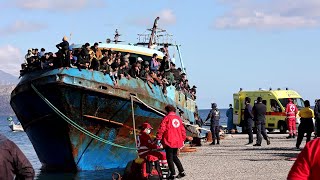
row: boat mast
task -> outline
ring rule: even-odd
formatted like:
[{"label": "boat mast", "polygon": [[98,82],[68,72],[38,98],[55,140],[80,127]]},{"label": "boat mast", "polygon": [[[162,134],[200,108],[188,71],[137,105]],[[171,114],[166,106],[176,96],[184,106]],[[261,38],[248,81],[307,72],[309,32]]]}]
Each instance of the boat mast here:
[{"label": "boat mast", "polygon": [[184,65],[181,53],[180,49],[180,45],[176,45],[178,44],[174,45],[176,46],[179,56],[179,59],[181,64],[181,68],[183,73],[186,73],[186,67],[185,69]]},{"label": "boat mast", "polygon": [[157,26],[157,23],[160,18],[158,17],[157,17],[154,22],[154,23],[150,37],[148,45],[148,48],[152,48],[151,47],[153,43],[153,38],[154,38]]}]

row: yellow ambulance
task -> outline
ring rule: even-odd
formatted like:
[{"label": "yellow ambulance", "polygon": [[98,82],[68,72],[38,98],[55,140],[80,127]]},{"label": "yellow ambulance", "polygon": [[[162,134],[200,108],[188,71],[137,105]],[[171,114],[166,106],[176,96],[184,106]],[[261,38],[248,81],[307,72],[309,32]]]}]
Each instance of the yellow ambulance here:
[{"label": "yellow ambulance", "polygon": [[245,104],[244,100],[246,96],[251,98],[251,105],[253,106],[258,96],[263,98],[263,103],[267,106],[266,121],[266,127],[270,133],[275,129],[279,129],[281,133],[285,133],[287,129],[286,120],[286,116],[285,109],[289,98],[293,100],[299,110],[304,107],[304,103],[302,97],[295,91],[286,89],[284,90],[279,89],[275,90],[270,89],[268,90],[259,89],[258,91],[245,91],[240,88],[239,92],[233,94],[233,122],[234,124],[242,127],[243,132],[245,131],[245,127],[243,126],[244,122],[244,112]]}]

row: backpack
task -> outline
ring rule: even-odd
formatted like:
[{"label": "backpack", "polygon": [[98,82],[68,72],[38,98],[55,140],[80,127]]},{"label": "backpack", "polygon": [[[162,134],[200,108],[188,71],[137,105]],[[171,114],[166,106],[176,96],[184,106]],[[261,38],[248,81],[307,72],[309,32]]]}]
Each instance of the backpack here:
[{"label": "backpack", "polygon": [[145,160],[142,165],[142,175],[143,179],[150,180],[162,180],[162,172],[160,166],[159,159],[156,157],[151,155],[147,155],[149,156],[146,156]]}]

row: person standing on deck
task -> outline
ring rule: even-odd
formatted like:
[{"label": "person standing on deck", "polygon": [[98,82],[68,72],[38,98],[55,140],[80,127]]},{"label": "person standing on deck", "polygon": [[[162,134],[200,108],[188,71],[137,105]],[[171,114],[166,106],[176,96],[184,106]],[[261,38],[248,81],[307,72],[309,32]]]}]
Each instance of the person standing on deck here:
[{"label": "person standing on deck", "polygon": [[296,144],[296,148],[299,149],[305,133],[307,134],[306,137],[306,142],[309,142],[311,139],[311,134],[314,130],[314,126],[313,122],[314,114],[313,110],[310,107],[310,102],[307,100],[305,100],[304,103],[305,108],[304,108],[299,111],[300,121],[301,122],[298,128],[298,136]]},{"label": "person standing on deck", "polygon": [[55,66],[59,68],[63,67],[67,67],[67,69],[69,68],[71,63],[70,62],[69,44],[68,40],[66,36],[64,36],[61,43],[60,43],[55,46],[59,49],[58,53],[59,63]]},{"label": "person standing on deck", "polygon": [[35,174],[34,170],[31,164],[24,154],[23,153],[15,143],[5,137],[4,135],[0,134],[0,179],[11,180],[15,178],[16,179],[20,179],[31,180],[34,178]]},{"label": "person standing on deck", "polygon": [[248,97],[246,97],[245,100],[244,118],[245,125],[248,132],[249,140],[248,144],[245,145],[252,145],[253,143],[253,133],[252,129],[253,125],[253,121],[252,106],[250,105],[251,99]]},{"label": "person standing on deck", "polygon": [[286,105],[286,109],[285,113],[286,111],[287,124],[289,131],[289,137],[288,135],[287,139],[291,138],[295,138],[296,134],[296,114],[298,113],[298,109],[295,104],[294,105],[291,98],[288,99],[289,103]]},{"label": "person standing on deck", "polygon": [[[171,175],[170,173],[169,179],[181,178],[182,177],[186,176],[184,169],[177,155],[178,148],[182,148],[184,146],[184,142],[186,139],[186,131],[182,121],[179,116],[176,115],[176,109],[175,107],[171,105],[167,105],[165,108],[167,115],[163,118],[158,130],[157,133],[156,137],[158,144],[162,143],[166,153],[167,161]],[[179,173],[180,174],[176,175],[175,170],[174,164],[177,166]]]},{"label": "person standing on deck", "polygon": [[252,146],[261,146],[262,139],[261,134],[266,141],[267,141],[267,145],[271,144],[270,143],[270,139],[267,135],[265,127],[266,117],[265,119],[266,109],[266,105],[262,103],[262,98],[260,97],[257,98],[257,102],[254,106],[252,111],[253,113],[255,125],[257,129],[257,141],[255,145]]},{"label": "person standing on deck", "polygon": [[210,130],[212,134],[212,143],[209,145],[215,145],[215,139],[217,139],[217,144],[220,144],[220,138],[219,134],[220,130],[219,122],[220,118],[220,113],[217,107],[217,105],[216,103],[212,103],[212,108],[207,117],[206,120],[210,119]]}]

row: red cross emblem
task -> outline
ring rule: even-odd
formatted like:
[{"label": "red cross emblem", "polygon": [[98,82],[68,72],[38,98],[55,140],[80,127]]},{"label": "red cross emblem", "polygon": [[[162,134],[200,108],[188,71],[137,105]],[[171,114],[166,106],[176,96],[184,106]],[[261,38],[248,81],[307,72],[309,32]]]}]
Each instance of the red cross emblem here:
[{"label": "red cross emblem", "polygon": [[180,121],[177,119],[173,119],[172,122],[172,124],[174,128],[178,128],[180,125]]},{"label": "red cross emblem", "polygon": [[293,111],[294,113],[295,109],[294,105],[290,105],[290,109],[292,113]]}]

